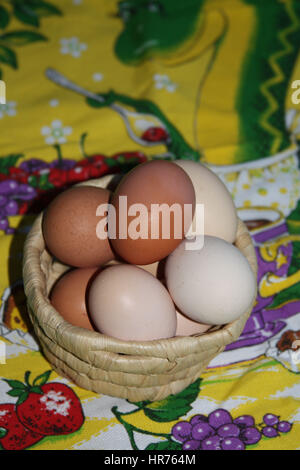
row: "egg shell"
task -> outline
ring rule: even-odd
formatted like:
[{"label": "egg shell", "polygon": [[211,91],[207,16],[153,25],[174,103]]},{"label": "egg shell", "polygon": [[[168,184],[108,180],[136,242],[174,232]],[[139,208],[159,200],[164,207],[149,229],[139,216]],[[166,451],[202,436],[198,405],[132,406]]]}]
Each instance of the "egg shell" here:
[{"label": "egg shell", "polygon": [[89,288],[88,297],[88,306],[90,315],[98,331],[109,336],[128,341],[146,341],[174,337],[176,330],[176,316],[175,307],[167,290],[153,275],[142,269],[132,265],[123,264],[107,267],[94,278]]},{"label": "egg shell", "polygon": [[[164,268],[166,260],[167,259],[162,259],[164,260],[147,265],[135,265],[138,267],[145,270],[151,274],[159,280],[163,282],[164,280]],[[123,263],[125,262],[119,259],[114,259],[103,266],[105,267],[122,264],[128,264],[132,265],[129,263]]]},{"label": "egg shell", "polygon": [[50,294],[50,301],[53,306],[64,319],[72,325],[92,330],[94,330],[87,311],[86,294],[88,285],[92,278],[98,270],[98,268],[79,268],[66,272],[54,285]]},{"label": "egg shell", "polygon": [[176,336],[189,336],[206,332],[207,330],[211,328],[211,325],[203,324],[190,319],[188,317],[177,310],[176,309],[177,323]]},{"label": "egg shell", "polygon": [[254,301],[256,293],[256,279],[246,258],[235,246],[218,237],[205,236],[203,249],[187,250],[184,240],[167,259],[165,272],[167,287],[175,304],[188,318],[201,323],[213,325],[222,325],[234,321],[247,311]]},{"label": "egg shell", "polygon": [[[237,211],[230,193],[220,178],[211,170],[199,162],[184,160],[177,160],[173,162],[181,167],[189,176],[194,186],[196,197],[196,204],[204,204],[204,234],[218,237],[232,243],[236,240],[238,221]],[[193,230],[196,235],[201,235],[197,229],[196,222],[197,211],[195,211],[193,223]]]},{"label": "egg shell", "polygon": [[63,192],[56,197],[49,205],[44,213],[42,227],[43,234],[46,245],[51,254],[64,264],[76,267],[93,267],[100,266],[115,257],[109,243],[108,236],[104,240],[97,237],[97,225],[104,218],[96,214],[97,207],[101,204],[108,204],[111,193],[106,189],[89,186],[84,186],[80,187],[74,187]]},{"label": "egg shell", "polygon": [[[116,231],[112,230],[111,217],[114,222],[114,211],[109,210],[108,229],[113,249],[123,260],[136,265],[146,265],[151,264],[164,258],[175,249],[184,237],[191,224],[183,217],[184,205],[189,204],[193,214],[195,203],[195,192],[190,178],[186,172],[172,162],[155,160],[138,165],[122,179],[111,199],[111,203],[116,212]],[[182,214],[181,220],[174,216],[172,211],[165,216],[170,222],[170,233],[163,233],[163,226],[162,217],[156,217],[151,210],[151,204],[166,204],[170,209],[173,204],[178,204]],[[127,208],[135,204],[143,204],[147,212],[134,215],[129,215],[123,211],[119,196],[127,196]],[[133,239],[130,232],[130,226],[137,217],[140,217],[140,226],[146,227],[146,237]],[[157,239],[150,235],[155,231],[158,235]],[[124,222],[119,223],[120,215],[124,217]],[[120,231],[124,231],[125,237],[120,236]],[[177,238],[178,231],[182,236]],[[142,230],[137,227],[137,231]]]}]

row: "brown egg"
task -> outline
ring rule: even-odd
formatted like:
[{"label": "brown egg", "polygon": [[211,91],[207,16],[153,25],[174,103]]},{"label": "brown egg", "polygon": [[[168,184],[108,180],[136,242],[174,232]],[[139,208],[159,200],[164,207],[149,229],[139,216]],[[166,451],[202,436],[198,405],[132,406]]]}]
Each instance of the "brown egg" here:
[{"label": "brown egg", "polygon": [[[140,164],[128,173],[121,181],[113,195],[109,211],[108,228],[111,244],[115,252],[127,262],[138,265],[147,265],[161,260],[170,254],[180,243],[190,226],[195,207],[195,191],[190,178],[184,170],[174,163],[162,160],[157,160]],[[184,216],[185,205],[189,205],[191,217],[187,220]],[[163,215],[158,211],[163,208]]]},{"label": "brown egg", "polygon": [[206,332],[212,326],[206,324],[200,323],[193,320],[192,320],[180,312],[176,309],[177,323],[176,336],[188,336],[192,335]]},{"label": "brown egg", "polygon": [[65,320],[73,325],[91,330],[94,330],[89,318],[86,305],[86,294],[88,285],[95,273],[99,271],[98,268],[78,268],[70,271],[63,275],[54,285],[50,294],[50,301],[53,306]]},{"label": "brown egg", "polygon": [[76,267],[93,267],[100,266],[114,258],[114,255],[110,246],[108,238],[104,239],[100,239],[97,234],[97,228],[102,219],[106,219],[104,212],[103,217],[96,215],[96,211],[99,205],[108,203],[110,196],[110,192],[105,189],[89,186],[79,186],[66,190],[56,197],[49,205],[43,217],[42,229],[45,242],[48,249],[58,260],[65,264]]}]

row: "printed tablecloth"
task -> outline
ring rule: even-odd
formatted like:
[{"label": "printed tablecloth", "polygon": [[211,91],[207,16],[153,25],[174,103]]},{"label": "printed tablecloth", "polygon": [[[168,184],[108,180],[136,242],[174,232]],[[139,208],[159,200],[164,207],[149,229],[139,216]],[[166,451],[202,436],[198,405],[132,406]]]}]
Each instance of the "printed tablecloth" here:
[{"label": "printed tablecloth", "polygon": [[[0,0],[0,59],[1,79],[6,83],[6,104],[0,104],[0,348],[0,444],[3,449],[59,450],[66,449],[144,450],[267,449],[300,450],[300,445],[300,206],[300,185],[297,144],[300,134],[300,106],[292,102],[292,85],[300,76],[300,1],[291,0],[126,0],[118,2],[111,0]],[[200,160],[218,174],[232,194],[240,217],[247,223],[254,241],[259,265],[257,302],[240,338],[212,361],[199,379],[185,390],[162,401],[135,403],[83,390],[55,373],[40,351],[27,318],[21,271],[23,243],[33,220],[57,192],[77,182],[109,173],[124,172],[140,162],[155,158]],[[50,67],[81,87],[75,93],[53,82],[45,73]],[[96,93],[100,99],[85,98],[86,92]]]}]

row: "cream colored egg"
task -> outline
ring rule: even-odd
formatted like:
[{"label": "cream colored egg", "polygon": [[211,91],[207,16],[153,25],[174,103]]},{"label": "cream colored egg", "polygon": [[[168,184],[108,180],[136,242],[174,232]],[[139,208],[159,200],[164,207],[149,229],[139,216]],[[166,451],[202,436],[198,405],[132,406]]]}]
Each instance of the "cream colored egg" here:
[{"label": "cream colored egg", "polygon": [[[165,259],[164,259],[159,262],[155,262],[148,265],[134,265],[148,272],[158,279],[162,280],[164,276],[164,267]],[[112,260],[105,265],[106,267],[110,266],[124,264],[128,264],[130,263],[126,263],[119,259],[114,259],[116,260]]]},{"label": "cream colored egg", "polygon": [[[235,241],[236,237],[238,220],[237,213],[232,197],[225,185],[215,173],[201,163],[187,160],[176,160],[175,163],[185,170],[193,184],[196,196],[196,204],[204,204],[204,234],[219,237],[231,243]],[[199,230],[196,226],[196,219],[197,211],[195,211],[193,223],[193,230],[196,235],[200,235]],[[202,226],[198,224],[198,227]]]},{"label": "cream colored egg", "polygon": [[176,336],[187,336],[204,333],[205,332],[212,327],[210,326],[212,325],[203,324],[190,319],[188,317],[177,310],[176,311],[177,319],[177,323]]},{"label": "cream colored egg", "polygon": [[89,313],[97,330],[106,335],[127,341],[146,341],[172,337],[175,335],[177,323],[174,304],[167,290],[160,281],[147,271],[136,266],[127,264],[121,264],[105,268],[93,281],[89,289],[88,298]]},{"label": "cream colored egg", "polygon": [[187,250],[185,240],[180,244],[167,259],[165,272],[167,287],[174,302],[181,312],[193,320],[204,324],[217,325],[226,324],[235,320],[250,309],[256,297],[256,279],[246,258],[235,246],[217,237],[204,236],[204,245],[202,249]]}]

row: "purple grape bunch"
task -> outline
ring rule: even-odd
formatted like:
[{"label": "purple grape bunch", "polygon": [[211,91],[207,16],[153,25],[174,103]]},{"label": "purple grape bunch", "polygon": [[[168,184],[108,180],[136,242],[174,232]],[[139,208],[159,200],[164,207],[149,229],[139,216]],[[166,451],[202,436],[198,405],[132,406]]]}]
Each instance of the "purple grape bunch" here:
[{"label": "purple grape bunch", "polygon": [[269,438],[273,438],[278,436],[282,433],[289,433],[292,427],[291,423],[284,421],[280,421],[279,417],[272,414],[268,414],[264,416],[262,425],[256,426],[254,417],[247,415],[243,415],[234,419],[228,411],[224,409],[217,409],[207,416],[200,414],[195,415],[188,421],[186,420],[177,422],[173,427],[171,433],[173,438],[182,444],[182,450],[244,450],[249,446],[259,443],[263,436]]},{"label": "purple grape bunch", "polygon": [[29,201],[35,198],[37,194],[36,190],[28,184],[18,182],[12,179],[7,179],[7,180],[0,182],[0,230],[3,230],[6,234],[13,233],[13,229],[9,226],[8,217],[11,216],[17,215],[19,211],[19,202],[25,201]]}]

